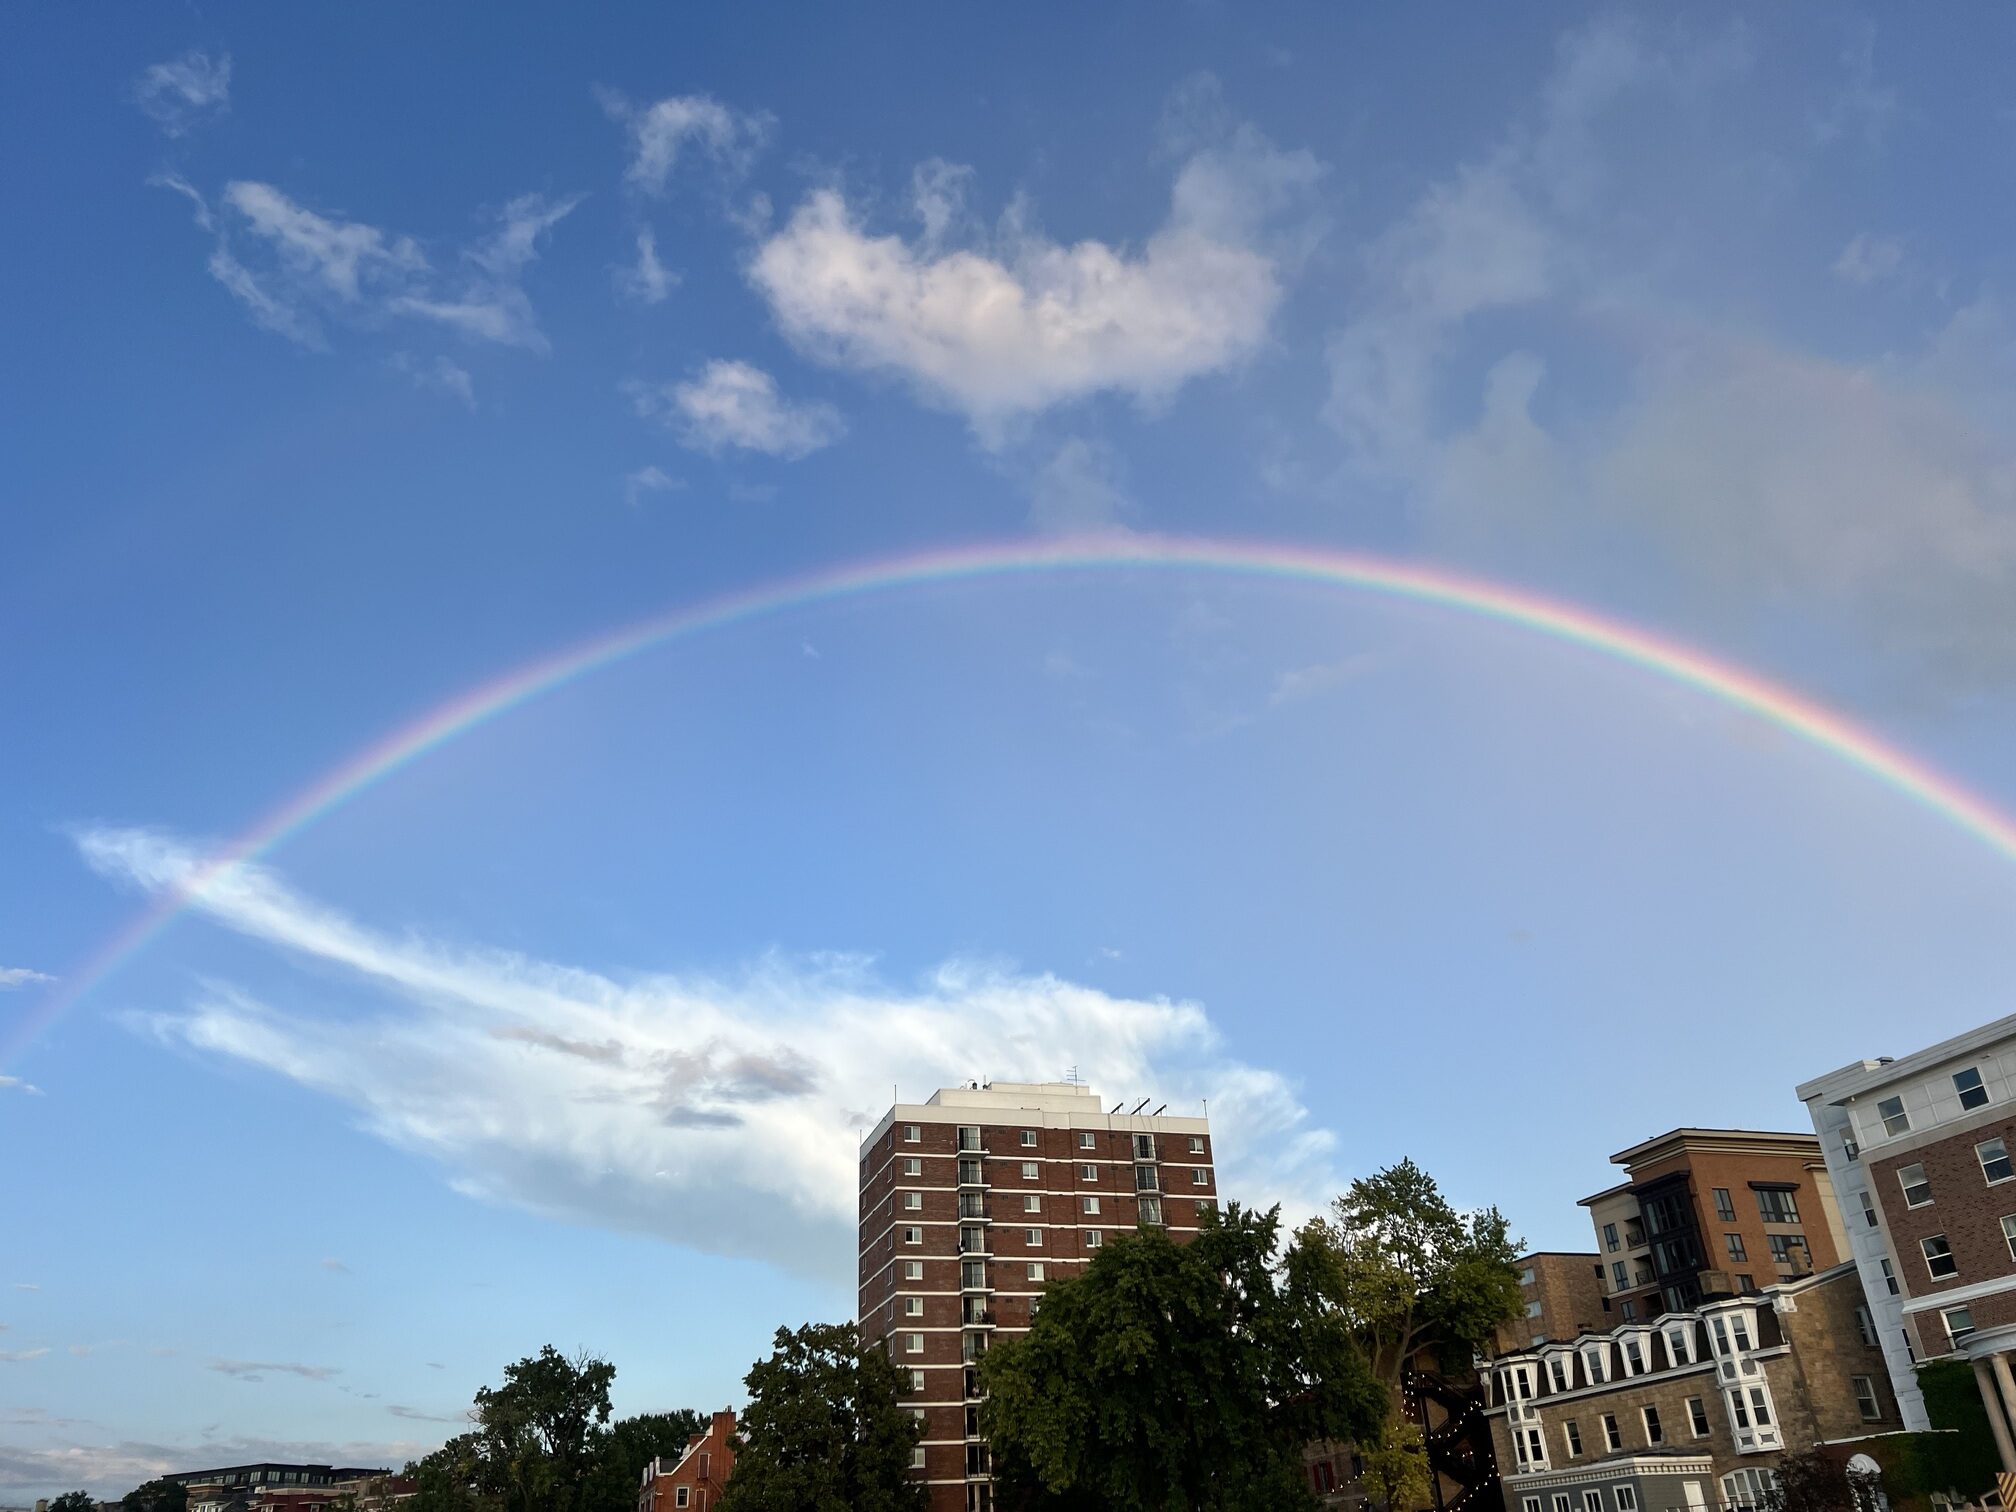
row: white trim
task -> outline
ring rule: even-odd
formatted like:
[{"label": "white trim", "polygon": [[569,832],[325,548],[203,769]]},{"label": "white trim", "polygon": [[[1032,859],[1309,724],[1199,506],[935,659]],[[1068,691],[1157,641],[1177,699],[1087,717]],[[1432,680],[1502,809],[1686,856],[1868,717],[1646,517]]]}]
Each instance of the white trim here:
[{"label": "white trim", "polygon": [[1902,1311],[1908,1316],[1944,1306],[1950,1306],[2016,1289],[2016,1272],[1982,1281],[1920,1296],[1914,1296],[1904,1301]]}]

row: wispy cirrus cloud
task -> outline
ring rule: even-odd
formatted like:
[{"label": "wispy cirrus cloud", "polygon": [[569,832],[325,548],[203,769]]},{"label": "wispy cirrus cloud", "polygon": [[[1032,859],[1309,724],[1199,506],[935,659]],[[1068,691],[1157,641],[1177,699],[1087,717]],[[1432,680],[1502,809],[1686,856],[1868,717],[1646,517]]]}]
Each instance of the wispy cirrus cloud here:
[{"label": "wispy cirrus cloud", "polygon": [[6,1074],[0,1074],[0,1092],[12,1091],[31,1096],[42,1096],[42,1090],[37,1086],[22,1079]]},{"label": "wispy cirrus cloud", "polygon": [[34,1361],[49,1355],[51,1351],[49,1347],[44,1346],[22,1350],[0,1350],[0,1362],[16,1363]]},{"label": "wispy cirrus cloud", "polygon": [[164,172],[150,181],[189,200],[197,225],[214,239],[208,270],[259,326],[300,345],[324,349],[332,322],[368,329],[407,319],[434,323],[467,339],[544,353],[549,347],[522,282],[526,271],[537,259],[546,235],[580,203],[577,196],[554,201],[539,195],[522,195],[503,206],[491,231],[464,248],[445,271],[436,267],[416,238],[305,205],[270,183],[240,180],[227,183],[214,202],[184,177]]},{"label": "wispy cirrus cloud", "polygon": [[211,1371],[249,1382],[261,1382],[268,1374],[287,1374],[313,1381],[329,1381],[342,1372],[336,1368],[292,1362],[266,1362],[217,1359],[210,1362],[207,1367]]},{"label": "wispy cirrus cloud", "polygon": [[[1339,1187],[1335,1136],[1314,1126],[1287,1078],[1231,1059],[1203,1007],[1191,1002],[1116,997],[1048,974],[972,960],[951,960],[909,985],[884,982],[865,957],[765,958],[730,976],[658,976],[629,980],[500,952],[384,934],[298,894],[270,871],[244,867],[206,883],[193,905],[223,926],[365,979],[387,999],[384,1014],[363,1019],[283,1009],[222,986],[205,987],[184,1010],[147,1020],[152,1032],[198,1052],[257,1066],[352,1107],[373,1135],[441,1162],[457,1191],[578,1222],[649,1233],[696,1248],[831,1273],[844,1268],[853,1213],[854,1135],[879,1114],[892,1079],[916,1097],[985,1068],[1002,1078],[1051,1079],[1063,1044],[1087,1076],[1115,1094],[1152,1091],[1178,1109],[1209,1099],[1229,1190],[1311,1212]],[[153,831],[96,829],[78,835],[83,856],[101,873],[151,890],[184,886],[201,858],[189,845]]]},{"label": "wispy cirrus cloud", "polygon": [[631,155],[623,176],[627,185],[646,196],[663,196],[680,159],[691,149],[702,151],[717,168],[737,175],[744,173],[770,136],[775,123],[767,114],[740,112],[707,95],[670,96],[641,106],[613,89],[596,92],[607,115],[624,126]]},{"label": "wispy cirrus cloud", "polygon": [[133,85],[133,101],[170,137],[182,136],[205,119],[228,110],[232,63],[229,53],[212,56],[200,50],[191,50],[178,58],[147,67]]},{"label": "wispy cirrus cloud", "polygon": [[650,464],[632,471],[624,476],[623,489],[626,504],[633,508],[637,507],[648,494],[681,491],[686,485],[684,481],[654,464]]},{"label": "wispy cirrus cloud", "polygon": [[828,403],[786,400],[772,375],[745,361],[711,360],[694,379],[656,385],[633,382],[624,387],[637,414],[670,427],[684,446],[712,454],[727,450],[753,451],[795,460],[834,442],[846,431],[838,411]]},{"label": "wispy cirrus cloud", "polygon": [[1270,228],[1301,205],[1323,170],[1311,153],[1280,151],[1250,126],[1224,130],[1191,153],[1176,174],[1168,217],[1137,252],[1095,240],[1061,243],[1036,229],[1028,205],[1016,200],[990,231],[979,228],[967,205],[973,175],[963,166],[928,162],[914,176],[910,203],[916,234],[871,231],[861,210],[838,188],[817,189],[755,251],[749,275],[783,332],[810,356],[839,367],[899,376],[929,402],[959,411],[990,441],[1016,418],[1107,390],[1157,401],[1196,377],[1232,368],[1258,350],[1281,298],[1285,252],[1271,243]]}]

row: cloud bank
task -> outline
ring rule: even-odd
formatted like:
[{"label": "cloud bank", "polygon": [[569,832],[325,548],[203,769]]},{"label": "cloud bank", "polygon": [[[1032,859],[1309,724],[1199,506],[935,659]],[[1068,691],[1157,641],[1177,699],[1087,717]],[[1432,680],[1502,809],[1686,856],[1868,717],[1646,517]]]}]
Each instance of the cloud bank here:
[{"label": "cloud bank", "polygon": [[[336,1016],[256,1000],[226,985],[206,985],[183,1010],[146,1021],[153,1033],[196,1052],[258,1067],[346,1105],[370,1135],[440,1162],[458,1192],[580,1223],[644,1232],[692,1247],[830,1275],[851,1272],[857,1137],[884,1108],[892,1081],[914,1098],[973,1076],[1050,1080],[1065,1053],[1103,1093],[1154,1095],[1180,1110],[1208,1098],[1228,1192],[1312,1212],[1340,1187],[1334,1135],[1315,1127],[1285,1077],[1231,1060],[1203,1008],[1195,1003],[1117,997],[1046,974],[975,961],[949,961],[907,986],[885,982],[861,957],[767,958],[729,976],[652,976],[629,981],[518,955],[385,934],[300,895],[266,869],[243,867],[203,887],[193,906],[220,925],[371,983],[386,1001],[380,1014]],[[198,851],[156,831],[98,828],[78,836],[84,858],[101,873],[150,890],[181,889],[197,873]]]}]

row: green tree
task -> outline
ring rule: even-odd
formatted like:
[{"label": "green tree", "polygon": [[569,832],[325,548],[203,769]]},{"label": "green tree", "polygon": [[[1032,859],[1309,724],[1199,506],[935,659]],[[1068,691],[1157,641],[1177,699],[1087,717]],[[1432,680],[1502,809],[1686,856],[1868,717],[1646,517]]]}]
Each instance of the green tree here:
[{"label": "green tree", "polygon": [[87,1491],[76,1490],[61,1494],[49,1502],[49,1512],[94,1512],[96,1501]]},{"label": "green tree", "polygon": [[139,1486],[122,1498],[121,1505],[128,1512],[186,1512],[188,1497],[186,1485],[164,1479],[156,1479]]},{"label": "green tree", "polygon": [[1520,1312],[1521,1297],[1515,1261],[1523,1248],[1496,1207],[1459,1214],[1430,1175],[1408,1158],[1355,1182],[1333,1204],[1329,1218],[1314,1220],[1297,1235],[1321,1275],[1320,1288],[1339,1314],[1388,1395],[1389,1409],[1377,1432],[1358,1443],[1368,1468],[1380,1467],[1372,1494],[1388,1510],[1425,1505],[1429,1495],[1428,1470],[1417,1427],[1402,1416],[1400,1386],[1405,1371],[1426,1355],[1451,1374],[1468,1369],[1473,1353]]},{"label": "green tree", "polygon": [[1318,1438],[1357,1438],[1377,1428],[1386,1403],[1341,1319],[1321,1294],[1326,1268],[1298,1243],[1280,1254],[1278,1210],[1261,1215],[1230,1204],[1188,1244],[1178,1244],[1157,1228],[1117,1238],[1100,1249],[1083,1273],[1050,1283],[1028,1334],[996,1345],[983,1359],[981,1425],[991,1444],[1005,1504],[1046,1512],[1260,1512],[1314,1505],[1300,1461],[1303,1445]]},{"label": "green tree", "polygon": [[1878,1512],[1885,1507],[1881,1475],[1848,1471],[1845,1460],[1818,1449],[1788,1454],[1775,1465],[1771,1484],[1762,1495],[1763,1512]]},{"label": "green tree", "polygon": [[709,1417],[688,1408],[670,1412],[646,1414],[616,1420],[601,1440],[590,1505],[598,1512],[632,1512],[644,1469],[654,1458],[678,1459],[694,1435],[707,1430]]},{"label": "green tree", "polygon": [[616,1371],[610,1363],[585,1353],[569,1359],[550,1346],[505,1368],[505,1385],[480,1388],[475,1397],[475,1428],[408,1468],[420,1485],[413,1512],[470,1512],[474,1509],[496,1509],[500,1512],[599,1512],[595,1497],[611,1412],[609,1389]]},{"label": "green tree", "polygon": [[898,1372],[880,1346],[863,1342],[855,1325],[813,1325],[777,1331],[773,1356],[754,1365],[744,1380],[751,1399],[738,1424],[735,1465],[721,1504],[721,1512],[921,1512],[927,1503],[926,1491],[910,1474],[911,1453],[923,1429],[901,1404]]}]

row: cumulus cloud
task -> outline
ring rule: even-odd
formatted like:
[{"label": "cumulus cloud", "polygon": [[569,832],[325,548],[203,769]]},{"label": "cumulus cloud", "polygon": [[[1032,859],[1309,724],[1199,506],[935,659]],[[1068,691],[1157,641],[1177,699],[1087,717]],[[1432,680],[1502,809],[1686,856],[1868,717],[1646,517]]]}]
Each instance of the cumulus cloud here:
[{"label": "cumulus cloud", "polygon": [[705,152],[714,165],[735,174],[743,173],[770,136],[772,121],[767,115],[737,112],[708,95],[672,96],[648,105],[638,105],[616,91],[599,92],[606,113],[625,127],[631,155],[624,177],[630,187],[649,196],[662,196],[679,161],[690,146]]},{"label": "cumulus cloud", "polygon": [[0,991],[14,990],[26,986],[52,983],[57,979],[50,975],[24,967],[0,967]]},{"label": "cumulus cloud", "polygon": [[169,137],[181,136],[205,119],[228,110],[232,62],[228,53],[213,57],[199,50],[191,50],[177,59],[152,65],[143,71],[134,84],[134,101]]},{"label": "cumulus cloud", "polygon": [[198,226],[214,239],[208,269],[261,327],[310,348],[326,347],[325,325],[332,319],[370,327],[401,316],[442,324],[467,338],[544,352],[548,347],[521,282],[546,233],[572,210],[579,199],[550,201],[539,195],[520,196],[503,207],[494,230],[462,251],[452,272],[437,271],[416,238],[306,207],[272,184],[237,180],[227,184],[215,204],[185,178],[165,173],[150,181],[189,200]]},{"label": "cumulus cloud", "polygon": [[783,397],[773,376],[742,360],[710,360],[696,379],[662,385],[630,384],[625,387],[638,414],[671,427],[685,446],[712,454],[731,449],[756,451],[792,460],[832,443],[846,430],[837,409],[822,402],[792,402]]},{"label": "cumulus cloud", "polygon": [[40,1088],[24,1080],[10,1075],[0,1074],[0,1092],[12,1091],[33,1096],[42,1095]]},{"label": "cumulus cloud", "polygon": [[788,338],[814,357],[840,367],[899,375],[929,402],[960,411],[988,438],[1013,418],[1106,390],[1157,401],[1194,378],[1238,365],[1260,347],[1282,294],[1280,252],[1270,241],[1271,223],[1305,196],[1322,169],[1308,152],[1280,152],[1250,127],[1192,156],[1177,174],[1167,219],[1138,250],[1093,240],[1064,244],[1038,231],[1019,200],[989,233],[968,232],[969,170],[935,161],[917,172],[911,206],[923,230],[914,237],[874,230],[838,188],[816,190],[755,252],[749,276]]},{"label": "cumulus cloud", "polygon": [[[1092,1082],[1114,1095],[1151,1093],[1180,1110],[1208,1098],[1229,1191],[1311,1212],[1339,1186],[1334,1136],[1314,1125],[1285,1077],[1232,1059],[1200,1004],[1113,996],[1048,974],[970,960],[952,960],[912,983],[888,983],[861,957],[766,958],[727,976],[659,976],[623,981],[586,969],[378,932],[298,894],[270,871],[244,866],[201,884],[189,901],[217,923],[369,982],[388,1000],[383,1013],[363,1018],[276,1007],[220,985],[204,988],[183,1010],[151,1020],[154,1032],[198,1051],[255,1066],[351,1107],[371,1135],[440,1161],[457,1191],[573,1221],[644,1232],[697,1248],[834,1273],[849,1264],[857,1140],[897,1082],[913,1097],[984,1071],[1005,1079],[1050,1079],[1063,1045]],[[78,836],[83,855],[98,871],[152,890],[190,888],[202,857],[183,843],[151,831],[98,829]]]}]

